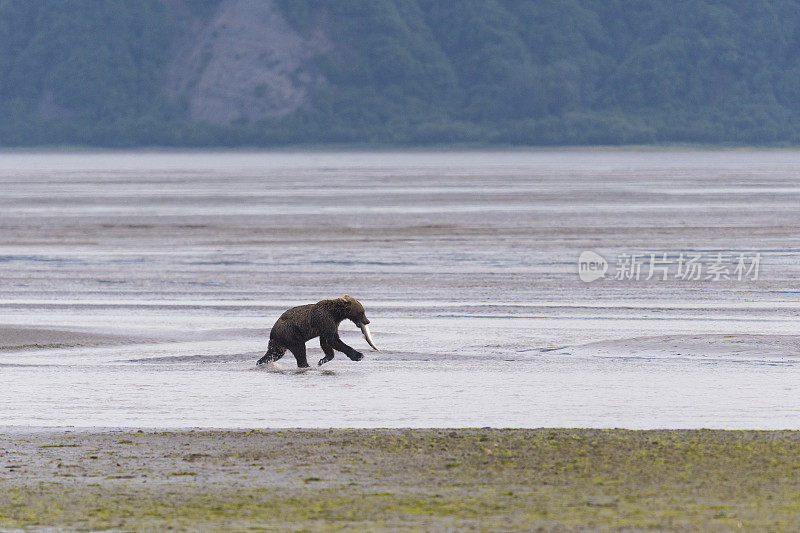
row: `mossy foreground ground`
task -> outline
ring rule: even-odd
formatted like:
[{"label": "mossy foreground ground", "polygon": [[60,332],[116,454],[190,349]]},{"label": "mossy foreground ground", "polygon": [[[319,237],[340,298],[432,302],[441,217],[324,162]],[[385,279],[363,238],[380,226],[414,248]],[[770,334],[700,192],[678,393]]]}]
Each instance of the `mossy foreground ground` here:
[{"label": "mossy foreground ground", "polygon": [[796,530],[800,525],[800,432],[565,430],[467,430],[342,430],[119,432],[70,431],[6,432],[0,438],[0,529],[27,528],[90,529],[363,530],[386,529],[446,530],[619,529],[736,530]]}]

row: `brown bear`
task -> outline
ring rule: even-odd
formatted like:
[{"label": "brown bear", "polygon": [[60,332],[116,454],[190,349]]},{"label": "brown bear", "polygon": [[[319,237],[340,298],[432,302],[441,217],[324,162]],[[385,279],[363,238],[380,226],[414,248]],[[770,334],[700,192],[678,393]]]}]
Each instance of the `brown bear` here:
[{"label": "brown bear", "polygon": [[338,335],[338,326],[343,320],[348,319],[355,323],[362,331],[366,340],[373,349],[377,350],[368,327],[370,321],[366,318],[363,306],[355,299],[348,295],[341,298],[321,301],[288,309],[281,315],[272,328],[266,354],[257,361],[257,365],[278,360],[289,350],[294,354],[299,368],[310,367],[307,361],[305,342],[320,336],[320,344],[325,355],[317,364],[321,365],[333,359],[335,350],[343,352],[354,362],[363,359],[363,354],[344,343]]}]

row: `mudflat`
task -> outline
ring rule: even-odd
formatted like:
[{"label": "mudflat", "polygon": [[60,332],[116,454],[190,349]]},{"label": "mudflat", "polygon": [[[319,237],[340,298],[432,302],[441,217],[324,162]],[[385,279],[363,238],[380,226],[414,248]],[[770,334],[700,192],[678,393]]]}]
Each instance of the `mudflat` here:
[{"label": "mudflat", "polygon": [[694,530],[768,529],[775,531],[793,529],[800,517],[800,432],[719,431],[703,430],[488,429],[191,431],[22,429],[10,428],[0,434],[0,528],[53,527],[69,529],[194,529],[223,528],[227,530],[362,530],[401,529],[532,530],[639,529],[662,528]]},{"label": "mudflat", "polygon": [[[17,152],[0,157],[0,331],[0,424],[32,427],[225,428],[536,427],[800,429],[800,338],[797,334],[800,276],[800,150],[650,150],[560,149],[495,151],[295,152]],[[270,327],[287,308],[351,294],[364,304],[380,353],[372,352],[353,323],[342,323],[342,340],[366,354],[358,364],[341,355],[323,366],[298,374],[292,357],[268,369],[254,366],[266,350]],[[577,264],[584,251],[598,254],[609,264],[605,279],[583,282]],[[699,257],[697,276],[679,275],[679,257]],[[323,355],[318,342],[309,342],[308,358],[316,363]],[[735,274],[741,257],[758,272]],[[626,269],[636,255],[640,270]]]},{"label": "mudflat", "polygon": [[72,331],[60,329],[52,329],[41,327],[29,327],[13,325],[0,325],[0,352],[7,351],[21,351],[45,349],[54,349],[93,346],[107,346],[127,344],[146,340],[130,335],[118,335],[92,332],[88,331]]}]

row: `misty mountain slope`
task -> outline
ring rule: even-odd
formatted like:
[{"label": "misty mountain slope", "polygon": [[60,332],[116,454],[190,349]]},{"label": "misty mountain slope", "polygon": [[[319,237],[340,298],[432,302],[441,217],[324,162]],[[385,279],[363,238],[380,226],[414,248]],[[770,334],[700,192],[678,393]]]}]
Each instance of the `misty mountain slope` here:
[{"label": "misty mountain slope", "polygon": [[330,48],[323,35],[318,33],[306,38],[299,35],[286,21],[273,2],[253,0],[223,0],[210,16],[189,18],[186,29],[174,45],[166,71],[165,89],[172,98],[184,99],[189,120],[223,124],[244,120],[254,120],[284,116],[309,103],[311,93],[325,81],[312,61],[316,56]]},{"label": "misty mountain slope", "polygon": [[603,144],[671,142],[800,143],[800,0],[686,0],[631,3],[620,0],[465,0],[458,2],[427,0],[140,0],[7,0],[0,2],[0,145],[64,143],[119,146],[142,145],[266,145],[317,142],[340,142],[412,144],[466,142],[524,144]]}]

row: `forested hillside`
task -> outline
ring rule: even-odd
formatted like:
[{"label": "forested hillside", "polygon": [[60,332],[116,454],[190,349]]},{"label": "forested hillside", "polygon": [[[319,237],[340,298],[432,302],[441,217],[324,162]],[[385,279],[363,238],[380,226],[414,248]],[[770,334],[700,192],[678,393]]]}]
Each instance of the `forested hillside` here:
[{"label": "forested hillside", "polygon": [[800,0],[672,0],[631,2],[620,0],[335,0],[0,0],[0,145],[81,144],[109,146],[164,145],[267,145],[338,142],[382,144],[489,143],[530,145],[694,142],[752,144],[799,143],[800,131]]}]

